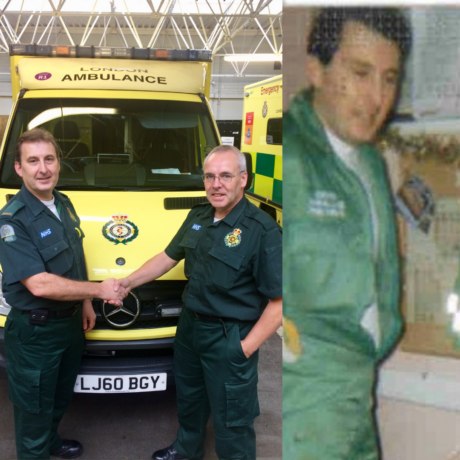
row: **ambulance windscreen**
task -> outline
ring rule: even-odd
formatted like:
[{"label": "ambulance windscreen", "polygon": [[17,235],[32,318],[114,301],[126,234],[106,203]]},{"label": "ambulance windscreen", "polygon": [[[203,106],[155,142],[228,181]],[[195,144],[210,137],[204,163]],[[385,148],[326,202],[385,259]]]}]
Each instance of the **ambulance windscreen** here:
[{"label": "ambulance windscreen", "polygon": [[23,183],[14,170],[14,154],[16,141],[24,131],[37,127],[44,128],[53,134],[60,148],[61,165],[58,189],[88,190],[101,188],[117,190],[203,190],[202,165],[206,153],[219,143],[213,124],[205,104],[197,102],[162,100],[127,99],[53,98],[25,98],[19,101],[17,112],[7,138],[7,153],[0,166],[0,181],[4,188],[19,188]]}]

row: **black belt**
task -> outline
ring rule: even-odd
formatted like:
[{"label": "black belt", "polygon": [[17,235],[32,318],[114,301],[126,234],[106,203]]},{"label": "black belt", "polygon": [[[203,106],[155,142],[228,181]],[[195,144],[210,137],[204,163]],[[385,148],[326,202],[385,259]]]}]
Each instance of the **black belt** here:
[{"label": "black belt", "polygon": [[227,321],[228,322],[240,322],[239,320],[231,318],[223,317],[215,317],[208,315],[204,315],[200,314],[195,311],[192,310],[197,318],[198,318],[204,321],[217,322]]},{"label": "black belt", "polygon": [[225,322],[230,322],[243,323],[247,322],[254,323],[256,322],[256,320],[252,321],[244,320],[238,320],[233,318],[223,317],[215,317],[208,315],[204,315],[197,313],[198,312],[192,310],[196,317],[201,320],[204,321],[220,323],[222,324],[224,332],[226,338],[228,338],[227,331],[225,326]]},{"label": "black belt", "polygon": [[63,310],[37,309],[21,311],[23,315],[27,315],[33,319],[40,319],[40,312],[45,313],[47,319],[56,319],[65,318],[74,315],[77,311],[81,304],[80,302],[67,309]]},{"label": "black belt", "polygon": [[213,322],[221,323],[222,324],[224,333],[226,338],[228,339],[228,336],[226,328],[225,323],[224,321],[228,320],[233,321],[237,321],[227,318],[220,318],[207,315],[202,315],[192,310],[196,317],[202,321]]},{"label": "black belt", "polygon": [[224,321],[227,322],[248,323],[255,323],[257,322],[256,318],[255,320],[241,320],[233,318],[225,317],[214,317],[209,315],[205,315],[198,313],[195,311],[191,310],[195,315],[196,317],[205,321],[218,322]]}]

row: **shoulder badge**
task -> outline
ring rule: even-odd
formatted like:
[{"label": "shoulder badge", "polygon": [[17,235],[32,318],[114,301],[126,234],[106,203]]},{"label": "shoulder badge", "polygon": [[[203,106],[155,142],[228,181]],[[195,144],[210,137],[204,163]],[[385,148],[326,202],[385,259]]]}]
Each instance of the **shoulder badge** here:
[{"label": "shoulder badge", "polygon": [[0,229],[0,234],[2,241],[3,242],[10,243],[16,240],[17,238],[14,231],[13,227],[10,225],[3,225]]},{"label": "shoulder badge", "polygon": [[294,322],[283,317],[283,331],[284,335],[283,354],[283,361],[289,363],[293,363],[297,361],[303,353],[303,347],[299,331]]},{"label": "shoulder badge", "polygon": [[233,247],[239,245],[241,242],[241,235],[242,231],[239,229],[234,229],[233,232],[227,234],[224,239],[226,247]]}]

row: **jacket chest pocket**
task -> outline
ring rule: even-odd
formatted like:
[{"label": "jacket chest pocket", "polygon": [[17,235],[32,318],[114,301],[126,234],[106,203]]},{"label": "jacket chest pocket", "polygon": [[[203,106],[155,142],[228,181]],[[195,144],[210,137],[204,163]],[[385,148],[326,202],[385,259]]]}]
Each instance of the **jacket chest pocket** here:
[{"label": "jacket chest pocket", "polygon": [[41,217],[31,223],[33,234],[31,231],[31,235],[36,243],[38,248],[43,248],[47,247],[52,246],[64,238],[64,230],[63,226],[50,217]]},{"label": "jacket chest pocket", "polygon": [[356,309],[357,318],[361,309],[374,301],[376,293],[375,278],[375,266],[371,252],[366,249],[366,244],[359,244],[360,239],[359,235],[352,236],[349,228],[338,229],[324,228],[320,231],[311,231],[315,228],[305,222],[290,223],[284,230],[285,240],[283,259],[283,285],[286,303],[304,309],[321,311],[328,310],[328,314],[332,314],[334,310],[338,313],[345,308]]},{"label": "jacket chest pocket", "polygon": [[232,288],[235,283],[238,274],[242,266],[244,258],[244,255],[232,252],[231,249],[218,247],[219,246],[213,246],[209,252],[212,257],[211,262],[211,278],[214,284],[215,284],[226,289]]},{"label": "jacket chest pocket", "polygon": [[57,275],[64,275],[71,270],[73,263],[73,256],[72,251],[68,244],[65,240],[60,240],[47,247],[39,250],[42,257],[45,263],[45,266],[48,272]]},{"label": "jacket chest pocket", "polygon": [[198,237],[187,233],[179,244],[179,245],[184,248],[186,256],[184,263],[184,273],[187,279],[190,279],[191,274],[195,259],[196,259],[195,251],[197,247],[198,243]]}]

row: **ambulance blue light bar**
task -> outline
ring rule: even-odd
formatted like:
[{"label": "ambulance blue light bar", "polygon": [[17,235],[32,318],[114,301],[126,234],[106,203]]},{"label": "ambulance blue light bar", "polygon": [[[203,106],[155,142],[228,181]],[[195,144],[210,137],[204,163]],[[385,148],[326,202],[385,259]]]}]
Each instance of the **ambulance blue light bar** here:
[{"label": "ambulance blue light bar", "polygon": [[132,48],[113,47],[77,46],[39,45],[37,44],[10,44],[10,56],[16,55],[27,56],[69,57],[78,58],[93,58],[155,60],[178,61],[191,61],[210,62],[212,59],[211,50],[179,50]]}]

